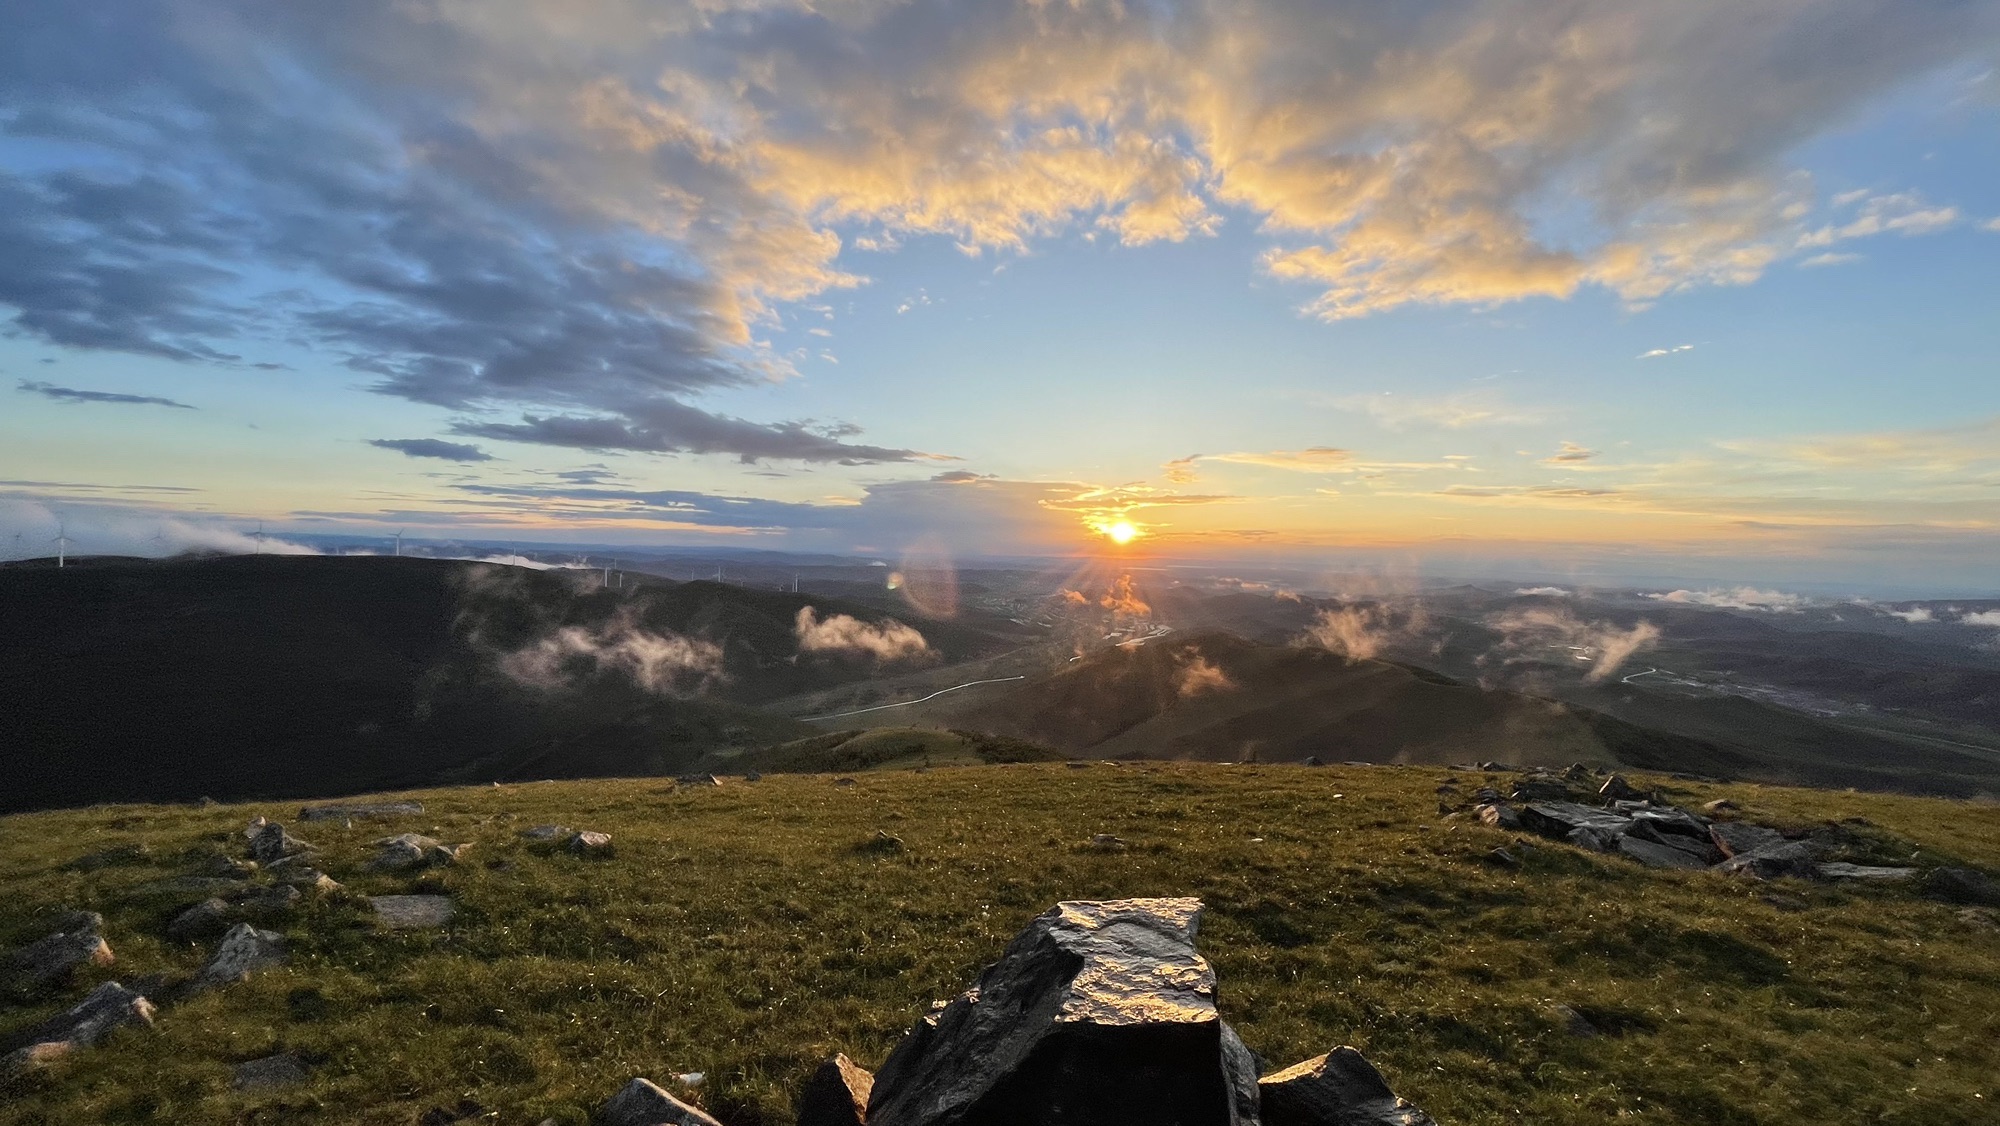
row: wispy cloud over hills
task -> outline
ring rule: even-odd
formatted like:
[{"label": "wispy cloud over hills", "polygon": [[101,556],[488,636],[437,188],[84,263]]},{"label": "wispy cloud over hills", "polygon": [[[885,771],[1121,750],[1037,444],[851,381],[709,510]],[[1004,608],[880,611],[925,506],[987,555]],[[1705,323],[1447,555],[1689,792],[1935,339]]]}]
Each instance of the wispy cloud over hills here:
[{"label": "wispy cloud over hills", "polygon": [[413,458],[428,458],[467,463],[491,461],[493,457],[474,445],[450,442],[438,439],[370,439],[368,445],[401,453]]}]

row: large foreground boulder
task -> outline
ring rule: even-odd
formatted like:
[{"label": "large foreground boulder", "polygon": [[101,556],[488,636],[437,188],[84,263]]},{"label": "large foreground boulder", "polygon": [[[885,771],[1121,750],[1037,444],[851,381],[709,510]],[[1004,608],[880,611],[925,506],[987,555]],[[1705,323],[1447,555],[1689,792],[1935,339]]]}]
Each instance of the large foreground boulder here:
[{"label": "large foreground boulder", "polygon": [[1436,1126],[1432,1117],[1395,1095],[1378,1071],[1353,1047],[1340,1047],[1329,1053],[1262,1078],[1260,1086],[1263,1126]]},{"label": "large foreground boulder", "polygon": [[1257,1121],[1257,1084],[1255,1059],[1216,1013],[1214,972],[1193,947],[1201,904],[1190,898],[1063,902],[1033,921],[971,989],[915,1025],[876,1074],[866,1119],[869,1126],[1090,1126],[1129,1123],[1151,1126],[1246,1126]]},{"label": "large foreground boulder", "polygon": [[191,995],[246,980],[255,972],[283,964],[286,959],[284,940],[280,934],[258,929],[247,923],[238,923],[225,934],[209,961],[187,985],[186,992]]},{"label": "large foreground boulder", "polygon": [[0,1074],[11,1074],[38,1066],[67,1054],[75,1049],[95,1046],[116,1028],[131,1025],[151,1028],[155,1009],[144,997],[116,982],[107,982],[100,985],[74,1007],[32,1029],[17,1041],[26,1044],[0,1061]]}]

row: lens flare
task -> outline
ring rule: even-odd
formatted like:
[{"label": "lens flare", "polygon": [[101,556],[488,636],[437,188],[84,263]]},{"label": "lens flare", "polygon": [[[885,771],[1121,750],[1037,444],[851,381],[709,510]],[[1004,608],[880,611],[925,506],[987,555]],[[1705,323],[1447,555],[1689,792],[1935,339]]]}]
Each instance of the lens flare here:
[{"label": "lens flare", "polygon": [[1139,534],[1137,528],[1128,521],[1117,521],[1104,529],[1106,535],[1114,542],[1121,545],[1130,543]]}]

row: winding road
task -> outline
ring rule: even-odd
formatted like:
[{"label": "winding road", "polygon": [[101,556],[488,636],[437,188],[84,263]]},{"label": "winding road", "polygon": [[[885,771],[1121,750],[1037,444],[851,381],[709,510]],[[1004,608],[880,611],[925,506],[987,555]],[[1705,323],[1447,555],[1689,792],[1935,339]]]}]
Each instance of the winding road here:
[{"label": "winding road", "polygon": [[978,685],[1025,680],[1026,675],[1017,675],[1009,677],[977,680],[946,688],[917,699],[882,705],[822,716],[801,717],[804,722],[812,722],[828,720],[922,703],[942,695]]}]

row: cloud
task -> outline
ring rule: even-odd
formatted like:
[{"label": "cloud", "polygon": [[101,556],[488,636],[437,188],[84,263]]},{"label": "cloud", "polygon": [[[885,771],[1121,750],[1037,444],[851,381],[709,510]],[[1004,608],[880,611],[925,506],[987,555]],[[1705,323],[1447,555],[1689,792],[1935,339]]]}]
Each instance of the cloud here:
[{"label": "cloud", "polygon": [[842,442],[849,429],[822,427],[799,421],[765,424],[705,412],[668,398],[628,404],[617,414],[539,416],[528,413],[517,423],[464,421],[451,426],[454,434],[499,440],[602,451],[618,450],[662,453],[728,454],[747,464],[769,459],[835,463],[854,465],[931,460],[955,460],[944,455]]},{"label": "cloud", "polygon": [[1182,655],[1180,667],[1174,677],[1175,692],[1181,699],[1188,699],[1203,694],[1235,691],[1240,686],[1219,667],[1213,664],[1197,651],[1190,650]]},{"label": "cloud", "polygon": [[1979,224],[1979,228],[1984,231],[2000,233],[2000,216],[1987,220]]},{"label": "cloud", "polygon": [[1662,357],[1693,350],[1695,346],[1691,344],[1682,344],[1670,347],[1655,348],[1639,354],[1636,358],[1641,360]]},{"label": "cloud", "polygon": [[1543,465],[1565,466],[1589,461],[1599,456],[1599,452],[1570,441],[1561,441],[1558,452],[1542,460]]},{"label": "cloud", "polygon": [[1785,592],[1761,590],[1744,586],[1732,589],[1695,591],[1682,589],[1661,593],[1642,593],[1641,597],[1671,603],[1774,613],[1793,613],[1801,611],[1811,604],[1810,600],[1802,596]]},{"label": "cloud", "polygon": [[795,633],[800,651],[865,656],[884,663],[930,657],[933,653],[925,637],[914,628],[892,619],[874,625],[844,614],[833,614],[822,620],[818,619],[814,607],[800,607],[795,622]]},{"label": "cloud", "polygon": [[1590,663],[1585,679],[1594,683],[1610,678],[1632,655],[1655,646],[1662,634],[1657,625],[1643,619],[1629,628],[1621,628],[1609,622],[1581,620],[1567,608],[1534,608],[1510,611],[1489,617],[1486,624],[1502,634],[1503,640],[1497,652],[1504,657],[1521,656],[1530,659],[1544,658],[1550,649],[1563,650],[1571,660]]},{"label": "cloud", "polygon": [[1803,249],[1823,248],[1845,241],[1888,233],[1912,236],[1935,233],[1957,225],[1963,219],[1957,208],[1930,206],[1916,192],[1868,196],[1863,193],[1848,193],[1833,200],[1836,208],[1858,204],[1858,213],[1843,223],[1824,225],[1800,236],[1798,246]]},{"label": "cloud", "polygon": [[375,447],[400,452],[412,458],[431,458],[465,463],[490,461],[494,458],[474,445],[449,442],[437,439],[370,439],[367,444]]},{"label": "cloud", "polygon": [[[162,557],[189,552],[232,554],[318,555],[318,549],[284,539],[278,532],[258,537],[254,524],[195,514],[156,512],[79,500],[56,504],[40,500],[0,496],[0,550],[15,554],[15,535],[19,535],[19,554],[28,558],[55,554],[54,538],[60,526],[69,539],[68,554]],[[76,487],[87,495],[89,487]]]},{"label": "cloud", "polygon": [[187,404],[161,397],[76,389],[59,386],[47,382],[22,380],[16,389],[22,392],[38,394],[51,399],[64,402],[145,405],[155,405],[181,409],[197,409]]},{"label": "cloud", "polygon": [[1327,402],[1337,409],[1366,414],[1384,429],[1399,430],[1420,426],[1457,430],[1484,426],[1521,425],[1543,421],[1546,412],[1510,404],[1490,393],[1465,393],[1441,396],[1402,395],[1391,392],[1335,398]]},{"label": "cloud", "polygon": [[499,670],[519,683],[549,692],[568,688],[584,676],[608,672],[623,675],[648,691],[671,695],[691,695],[722,678],[722,648],[706,639],[690,638],[668,631],[652,631],[639,627],[629,608],[603,627],[567,626],[558,629],[498,658]]},{"label": "cloud", "polygon": [[1862,260],[1864,256],[1855,253],[1835,252],[1825,252],[1802,259],[1798,264],[1802,268],[1817,268],[1848,264]]},{"label": "cloud", "polygon": [[1409,8],[1360,3],[1038,4],[1011,0],[675,5],[598,0],[512,4],[178,5],[131,0],[105,19],[94,6],[47,4],[19,14],[0,47],[0,94],[10,134],[39,153],[0,177],[0,296],[20,333],[60,345],[233,365],[269,341],[301,341],[366,376],[381,393],[474,413],[471,426],[517,426],[513,441],[868,463],[911,454],[721,418],[692,440],[701,394],[787,378],[792,367],[759,339],[784,308],[863,282],[838,264],[844,245],[891,249],[918,235],[946,237],[972,252],[1017,251],[1064,233],[1134,245],[1208,237],[1231,210],[1254,217],[1270,275],[1308,287],[1311,313],[1341,319],[1414,304],[1492,304],[1601,286],[1636,304],[1691,286],[1747,283],[1788,254],[1877,230],[1916,234],[1957,222],[1955,210],[1896,194],[1809,229],[1810,189],[1790,174],[1786,156],[1877,97],[1951,64],[1990,56],[1997,24],[1991,5],[1788,0],[1780,8],[1506,0]]},{"label": "cloud", "polygon": [[1964,613],[1954,620],[1960,625],[2000,628],[2000,610],[1990,610],[1986,611]]},{"label": "cloud", "polygon": [[1099,605],[1115,614],[1142,617],[1151,616],[1151,607],[1139,593],[1131,576],[1127,574],[1119,577],[1098,601]]},{"label": "cloud", "polygon": [[1517,596],[1572,597],[1574,592],[1559,587],[1548,586],[1519,588],[1513,593]]},{"label": "cloud", "polygon": [[1898,618],[1910,624],[1928,624],[1937,620],[1932,610],[1924,606],[1917,606],[1906,609],[1898,609],[1891,607],[1880,607],[1880,612],[1887,616]]},{"label": "cloud", "polygon": [[1204,455],[1201,460],[1250,465],[1309,473],[1341,472],[1350,468],[1355,456],[1348,450],[1330,447],[1312,447],[1295,451],[1244,452]]}]

